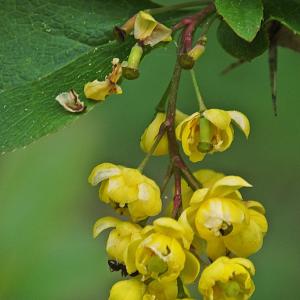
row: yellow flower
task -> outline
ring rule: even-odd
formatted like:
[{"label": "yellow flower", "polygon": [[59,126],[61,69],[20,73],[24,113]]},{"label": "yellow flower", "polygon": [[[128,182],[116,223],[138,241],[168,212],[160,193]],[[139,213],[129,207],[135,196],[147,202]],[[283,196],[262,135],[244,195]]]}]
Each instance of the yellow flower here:
[{"label": "yellow flower", "polygon": [[101,183],[99,194],[100,198],[103,202],[111,204],[120,214],[130,215],[132,220],[136,222],[140,221],[150,216],[154,216],[160,213],[162,205],[160,195],[160,189],[154,181],[143,175],[136,169],[129,168],[109,163],[104,163],[95,167],[88,178],[90,184],[95,185]]},{"label": "yellow flower", "polygon": [[204,111],[201,117],[199,112],[194,113],[179,124],[176,129],[176,133],[177,139],[181,141],[184,153],[188,156],[191,161],[195,162],[203,160],[207,152],[208,153],[221,152],[226,150],[231,144],[233,140],[233,136],[234,132],[231,123],[234,122],[244,133],[248,137],[250,130],[250,126],[249,121],[245,115],[237,111],[226,111],[218,109],[209,109]]},{"label": "yellow flower", "polygon": [[203,296],[204,300],[230,300],[239,299],[248,300],[254,292],[255,288],[252,278],[255,272],[255,268],[251,261],[241,258],[235,258],[231,259],[226,257],[220,257],[203,271],[198,286],[199,291]]},{"label": "yellow flower", "polygon": [[130,279],[132,280],[126,280],[120,281],[114,284],[111,289],[109,299],[107,300],[143,300],[143,297],[146,291],[147,286],[142,282],[138,280],[134,279]]},{"label": "yellow flower", "polygon": [[122,90],[121,88],[117,83],[121,77],[122,75],[122,67],[120,63],[118,58],[114,58],[112,62],[113,68],[111,73],[106,77],[104,81],[101,81],[95,80],[84,85],[84,91],[86,98],[88,98],[94,100],[101,100],[101,101],[105,100],[106,96],[113,94],[122,94]]},{"label": "yellow flower", "polygon": [[160,42],[165,41],[172,41],[171,33],[172,35],[172,30],[168,28],[154,19],[148,12],[140,11],[137,15],[135,20],[134,29],[134,35],[135,39],[142,41],[144,45],[149,45],[152,47]]},{"label": "yellow flower", "polygon": [[190,200],[189,206],[182,214],[179,220],[185,227],[187,231],[191,231],[196,230],[201,238],[206,241],[206,251],[208,256],[213,260],[225,254],[229,251],[238,256],[246,257],[256,252],[261,248],[268,224],[264,215],[264,208],[259,202],[253,201],[243,201],[240,193],[238,190],[242,187],[252,186],[240,177],[236,176],[225,176],[216,181],[210,187],[206,187],[196,190]]},{"label": "yellow flower", "polygon": [[177,221],[171,218],[160,218],[154,221],[153,225],[147,226],[142,230],[142,238],[138,241],[134,241],[128,248],[125,264],[130,272],[136,268],[143,276],[143,280],[147,280],[148,278],[152,278],[162,282],[170,282],[175,280],[180,276],[183,282],[187,284],[193,282],[197,276],[200,270],[200,264],[197,258],[191,253],[188,250],[191,244],[193,237],[185,231],[185,228]]},{"label": "yellow flower", "polygon": [[[104,230],[111,228],[116,228],[110,231],[106,246],[106,250],[108,254],[112,259],[116,260],[120,263],[125,263],[128,247],[130,243],[141,238],[141,232],[142,228],[138,224],[134,224],[129,222],[125,222],[113,217],[103,217],[96,221],[93,230],[93,234],[94,238],[98,237]],[[129,274],[133,273],[133,272],[137,270],[131,270]]]},{"label": "yellow flower", "polygon": [[[141,148],[144,152],[148,153],[150,150],[159,132],[159,130],[162,124],[165,120],[166,118],[166,114],[161,112],[158,112],[153,120],[145,130],[141,138],[140,145]],[[168,153],[168,141],[167,136],[165,133],[164,135],[161,139],[154,152],[153,153],[154,156],[158,156],[165,155]],[[178,110],[177,109],[176,114],[175,124],[179,124],[186,116],[186,115]]]}]

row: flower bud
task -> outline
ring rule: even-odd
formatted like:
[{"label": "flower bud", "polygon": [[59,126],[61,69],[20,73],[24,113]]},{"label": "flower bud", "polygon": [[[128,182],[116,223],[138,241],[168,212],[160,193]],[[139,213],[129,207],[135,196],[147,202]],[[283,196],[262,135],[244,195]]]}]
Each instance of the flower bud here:
[{"label": "flower bud", "polygon": [[181,54],[179,57],[179,63],[182,68],[188,70],[193,68],[196,61],[201,57],[205,50],[206,38],[207,37],[204,37],[200,39],[193,48],[186,53]]}]

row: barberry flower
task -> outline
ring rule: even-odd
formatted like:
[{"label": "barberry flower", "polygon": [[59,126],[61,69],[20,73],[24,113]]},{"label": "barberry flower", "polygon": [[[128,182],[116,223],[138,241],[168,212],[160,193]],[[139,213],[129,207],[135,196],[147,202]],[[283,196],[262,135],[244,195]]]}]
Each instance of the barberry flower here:
[{"label": "barberry flower", "polygon": [[[160,112],[158,112],[153,120],[148,126],[145,130],[141,138],[140,145],[141,149],[145,152],[148,153],[152,147],[153,144],[159,132],[159,130],[162,124],[166,119],[166,113]],[[153,153],[154,156],[158,156],[165,155],[169,152],[168,146],[168,141],[167,136],[168,135],[164,134]],[[186,116],[187,115],[178,110],[176,110],[175,124],[179,124]]]},{"label": "barberry flower", "polygon": [[190,223],[190,231],[196,230],[201,238],[207,242],[206,252],[210,258],[215,259],[229,251],[238,256],[246,257],[256,252],[261,248],[264,236],[267,231],[267,222],[264,216],[264,210],[261,204],[255,201],[243,201],[240,193],[238,190],[242,187],[252,186],[240,177],[236,176],[225,176],[215,182],[211,187],[199,189],[195,191],[190,201],[190,205],[182,214],[179,221],[184,224],[187,231]]},{"label": "barberry flower", "polygon": [[199,291],[203,296],[204,300],[227,300],[240,299],[246,300],[250,298],[255,289],[252,277],[255,273],[254,265],[248,259],[240,258],[234,258],[220,257],[205,269],[201,275],[198,287]]},{"label": "barberry flower", "polygon": [[[114,228],[110,233],[107,242],[106,246],[106,250],[110,258],[116,260],[120,263],[124,263],[126,259],[127,252],[129,244],[134,241],[141,238],[141,232],[142,228],[138,224],[134,224],[129,222],[125,222],[113,217],[103,217],[96,221],[93,230],[93,234],[94,238],[98,237],[103,231],[107,229]],[[128,274],[133,273],[132,271]]]},{"label": "barberry flower", "polygon": [[149,45],[152,47],[162,41],[167,42],[172,40],[171,33],[172,35],[172,30],[168,28],[154,19],[150,14],[144,11],[140,11],[137,15],[135,20],[134,29],[134,37],[145,45]]},{"label": "barberry flower", "polygon": [[107,76],[106,77],[104,81],[101,81],[95,80],[84,85],[84,91],[86,98],[99,101],[103,101],[108,95],[115,94],[122,94],[122,90],[120,86],[117,84],[120,79],[122,75],[122,67],[118,58],[114,58],[112,61],[112,72]]},{"label": "barberry flower", "polygon": [[144,281],[150,278],[163,282],[170,282],[175,280],[180,276],[183,282],[188,284],[194,281],[200,270],[200,264],[198,260],[189,250],[193,238],[178,221],[171,218],[160,218],[154,221],[153,225],[146,226],[142,231],[143,236],[140,241],[134,241],[128,248],[127,260],[124,262],[130,272],[136,268],[143,277]]},{"label": "barberry flower", "polygon": [[177,139],[181,141],[184,153],[188,156],[191,161],[195,162],[203,160],[207,153],[222,152],[226,150],[231,144],[233,140],[233,136],[234,132],[231,124],[232,120],[242,130],[246,137],[248,137],[250,130],[250,126],[249,121],[245,115],[237,111],[226,111],[218,109],[208,109],[201,114],[197,112],[188,117],[177,126],[176,131]]},{"label": "barberry flower", "polygon": [[125,167],[108,163],[103,163],[94,168],[91,173],[88,180],[90,184],[95,185],[101,183],[99,191],[100,200],[111,205],[121,214],[129,215],[134,222],[140,221],[148,217],[157,215],[161,210],[162,204],[160,196],[160,190],[156,183],[149,178],[141,174],[139,170]]}]

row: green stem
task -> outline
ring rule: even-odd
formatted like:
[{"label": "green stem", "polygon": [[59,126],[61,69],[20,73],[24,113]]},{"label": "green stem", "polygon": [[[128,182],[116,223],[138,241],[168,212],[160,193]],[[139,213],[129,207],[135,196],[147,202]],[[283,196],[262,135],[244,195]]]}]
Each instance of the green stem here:
[{"label": "green stem", "polygon": [[195,73],[194,69],[191,69],[190,72],[192,79],[193,84],[197,99],[198,100],[200,113],[204,112],[207,109],[202,97],[199,86],[197,82]]},{"label": "green stem", "polygon": [[153,15],[168,12],[178,10],[186,8],[204,5],[211,3],[213,1],[205,0],[197,0],[199,1],[194,1],[176,4],[173,5],[156,8],[146,10],[146,12]]}]

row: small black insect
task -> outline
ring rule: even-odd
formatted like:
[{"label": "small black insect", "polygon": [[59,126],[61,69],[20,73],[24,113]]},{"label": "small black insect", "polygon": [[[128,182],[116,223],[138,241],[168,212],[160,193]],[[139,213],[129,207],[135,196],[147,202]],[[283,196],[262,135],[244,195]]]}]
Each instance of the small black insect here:
[{"label": "small black insect", "polygon": [[131,274],[128,274],[127,269],[126,271],[126,266],[124,264],[117,262],[119,261],[113,260],[108,260],[108,264],[110,268],[110,271],[113,272],[121,271],[122,278],[123,277],[125,277],[129,275],[129,276],[134,277],[138,275],[140,273],[137,271]]}]

